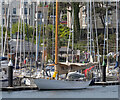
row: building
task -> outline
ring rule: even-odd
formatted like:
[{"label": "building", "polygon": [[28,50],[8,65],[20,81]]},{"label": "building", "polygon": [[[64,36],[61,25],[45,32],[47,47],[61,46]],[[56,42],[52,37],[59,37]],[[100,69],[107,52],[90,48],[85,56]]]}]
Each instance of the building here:
[{"label": "building", "polygon": [[[20,0],[10,0],[12,1],[8,3],[6,0],[6,2],[2,2],[2,9],[0,5],[0,7],[1,11],[0,9],[0,16],[1,14],[0,19],[3,21],[0,21],[0,25],[2,25],[2,22],[5,27],[6,23],[5,24],[7,17],[8,19],[8,12],[10,12],[10,15],[12,19],[12,21],[11,19],[12,23],[14,23],[18,22],[19,18],[23,19],[25,23],[30,24],[28,25],[33,26],[33,24],[34,24],[36,20],[35,21],[36,17],[36,2],[33,2],[28,0],[24,0],[24,4],[23,2],[21,3],[20,4]],[[46,25],[47,23],[47,19],[46,21],[48,12],[48,7],[46,6],[42,7],[38,6],[38,24],[40,24],[40,15],[42,14],[44,17],[44,21]],[[20,12],[21,12],[20,8],[22,8],[22,13],[20,16]],[[23,9],[24,7],[24,11]]]},{"label": "building", "polygon": [[[86,12],[87,8],[87,5],[83,6],[81,9],[80,7],[79,17],[80,21],[79,19],[80,24],[80,28],[83,29],[87,29],[87,10]],[[108,13],[108,22],[109,28],[114,28],[115,30],[116,26],[116,9],[112,10],[109,10]],[[103,23],[102,25],[101,20],[98,13],[97,15],[96,13],[96,18],[97,22],[96,22],[98,30],[99,29],[103,29]],[[67,26],[71,28],[71,26],[72,20],[70,19],[72,19],[71,15],[72,14],[68,11],[67,12]],[[115,3],[109,3],[110,6],[111,4],[114,8],[116,5]],[[94,27],[95,29],[94,22],[95,22],[92,16],[93,29]],[[120,13],[118,13],[118,17],[119,17],[118,19],[120,23],[120,14]],[[70,10],[71,10],[71,7],[68,7],[68,10]],[[92,15],[93,13],[93,8],[92,10]],[[106,9],[106,6],[105,7]]]}]

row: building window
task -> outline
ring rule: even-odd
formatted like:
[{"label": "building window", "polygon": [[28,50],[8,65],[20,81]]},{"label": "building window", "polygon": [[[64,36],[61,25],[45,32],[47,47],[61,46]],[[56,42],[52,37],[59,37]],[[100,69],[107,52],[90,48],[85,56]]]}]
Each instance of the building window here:
[{"label": "building window", "polygon": [[5,24],[5,20],[3,18],[3,26]]},{"label": "building window", "polygon": [[3,14],[5,14],[5,8],[2,8]]},{"label": "building window", "polygon": [[13,8],[13,14],[16,14],[16,8]]},{"label": "building window", "polygon": [[24,14],[27,14],[27,8],[24,8]]},{"label": "building window", "polygon": [[42,13],[40,11],[38,14],[38,19],[42,18]]},{"label": "building window", "polygon": [[29,16],[30,14],[30,7],[29,9]]},{"label": "building window", "polygon": [[28,3],[29,2],[24,2],[24,5],[27,5]]},{"label": "building window", "polygon": [[29,26],[30,24],[30,18],[29,20]]}]

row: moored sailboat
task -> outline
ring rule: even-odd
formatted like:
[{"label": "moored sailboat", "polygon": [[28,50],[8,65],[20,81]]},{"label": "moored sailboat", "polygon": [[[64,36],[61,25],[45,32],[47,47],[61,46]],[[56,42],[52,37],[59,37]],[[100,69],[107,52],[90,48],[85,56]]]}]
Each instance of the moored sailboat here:
[{"label": "moored sailboat", "polygon": [[[65,73],[70,70],[72,71],[75,70],[79,69],[86,68],[89,66],[96,64],[98,63],[90,63],[84,64],[68,63],[58,63],[57,59],[58,60],[57,56],[58,58],[58,49],[57,44],[58,46],[57,42],[58,44],[58,1],[56,0],[56,26],[55,41],[55,71],[53,75],[53,79],[49,80],[51,79],[34,79],[35,84],[37,85],[40,90],[54,90],[59,89],[59,90],[63,89],[61,90],[66,89],[80,89],[87,88],[89,85],[91,81],[78,81],[62,80],[53,80],[54,78],[58,76],[59,78],[59,75]],[[65,68],[67,70],[62,70]],[[72,68],[77,67],[74,69]]]}]

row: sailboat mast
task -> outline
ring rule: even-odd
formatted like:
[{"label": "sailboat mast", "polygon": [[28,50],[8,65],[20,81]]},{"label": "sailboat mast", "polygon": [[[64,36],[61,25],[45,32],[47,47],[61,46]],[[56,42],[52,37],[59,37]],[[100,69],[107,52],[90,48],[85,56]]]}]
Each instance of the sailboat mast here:
[{"label": "sailboat mast", "polygon": [[70,29],[69,36],[67,49],[67,54],[66,61],[68,64],[69,58],[68,60],[69,51],[70,39],[71,35],[71,31]]},{"label": "sailboat mast", "polygon": [[3,56],[3,13],[2,9],[3,5],[2,7],[3,0],[1,0],[1,56]]},{"label": "sailboat mast", "polygon": [[8,53],[8,38],[7,34],[9,34],[7,32],[8,28],[8,24],[9,14],[9,2],[8,5],[8,11],[6,8],[5,11],[5,19],[6,29],[5,38],[4,45],[4,49],[3,56],[5,56],[6,44],[7,42],[7,55]]},{"label": "sailboat mast", "polygon": [[44,49],[44,42],[45,44],[44,39],[45,31],[44,26],[45,22],[44,24],[44,6],[45,2],[43,2],[43,56],[42,65],[42,69],[44,66],[44,61],[45,57],[44,59],[45,54]]},{"label": "sailboat mast", "polygon": [[21,57],[22,53],[21,55],[22,51],[21,53],[22,48],[21,44],[22,46],[22,40],[21,42],[22,38],[21,35],[22,37],[22,5],[21,7],[22,3],[22,0],[20,0],[20,11],[21,23],[21,24],[20,37],[20,67],[23,67],[21,66],[22,58],[21,60],[22,55]]},{"label": "sailboat mast", "polygon": [[[12,39],[12,8],[11,10],[12,4],[12,0],[10,3],[10,40],[13,40]],[[10,53],[12,53],[12,46],[10,44]],[[11,42],[12,42],[13,41],[11,41]],[[12,60],[12,57],[11,58]]]},{"label": "sailboat mast", "polygon": [[24,43],[23,48],[24,56],[23,57],[25,61],[25,46],[26,48],[25,41],[25,30],[24,17],[24,0],[23,1],[23,19],[22,17],[23,23],[23,45]]},{"label": "sailboat mast", "polygon": [[99,49],[98,42],[98,38],[97,25],[96,20],[95,9],[95,5],[93,1],[94,13],[94,15],[95,27],[96,38],[97,46],[97,53],[98,57],[97,58],[97,62],[100,62]]},{"label": "sailboat mast", "polygon": [[74,47],[74,8],[72,11],[72,64],[73,62],[73,56],[74,58],[73,53],[74,49],[73,51]]},{"label": "sailboat mast", "polygon": [[91,14],[92,9],[91,0],[90,1],[90,63],[92,59],[91,60],[92,54],[92,40],[91,42],[92,34],[92,26],[91,28],[92,22],[92,17],[91,19],[92,15],[92,12]]},{"label": "sailboat mast", "polygon": [[116,0],[116,60],[118,63],[118,0]]},{"label": "sailboat mast", "polygon": [[[19,39],[19,35],[20,23],[19,25],[20,21],[20,13],[19,13],[18,26],[17,39],[16,47],[16,51],[15,64],[15,69],[16,69],[18,57],[17,59],[18,54],[17,56],[18,51],[18,47]],[[20,4],[19,7],[20,9]],[[19,3],[21,3],[20,1]]]},{"label": "sailboat mast", "polygon": [[108,56],[108,51],[109,53],[108,48],[108,2],[106,5],[106,27],[107,39],[107,70],[106,70],[108,74],[109,61]]},{"label": "sailboat mast", "polygon": [[38,55],[37,51],[38,52],[37,44],[38,46],[38,22],[37,24],[38,19],[37,21],[38,15],[38,10],[37,1],[36,4],[36,64],[37,66],[37,62],[38,58],[37,60]]},{"label": "sailboat mast", "polygon": [[90,25],[89,24],[89,2],[87,2],[87,46],[88,48],[87,47],[88,55],[88,62],[90,60],[89,55],[90,50],[89,49],[90,49],[89,46],[90,43],[88,42],[90,42],[89,37],[90,34],[89,29]]},{"label": "sailboat mast", "polygon": [[58,0],[56,0],[56,27],[55,40],[55,64],[59,63],[58,62]]}]

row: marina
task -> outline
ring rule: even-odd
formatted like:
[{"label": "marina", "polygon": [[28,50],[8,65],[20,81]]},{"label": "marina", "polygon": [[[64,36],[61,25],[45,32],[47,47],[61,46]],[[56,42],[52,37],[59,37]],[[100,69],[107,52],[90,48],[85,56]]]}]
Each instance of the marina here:
[{"label": "marina", "polygon": [[36,1],[28,0],[0,0],[0,36],[0,75],[1,73],[0,84],[1,84],[0,91],[3,99],[18,98],[82,98],[87,98],[85,99],[94,98],[102,98],[119,99],[120,83],[120,18],[120,0],[106,1],[102,1],[98,2],[93,0],[74,2],[61,2],[58,0],[54,1],[34,0]]}]

